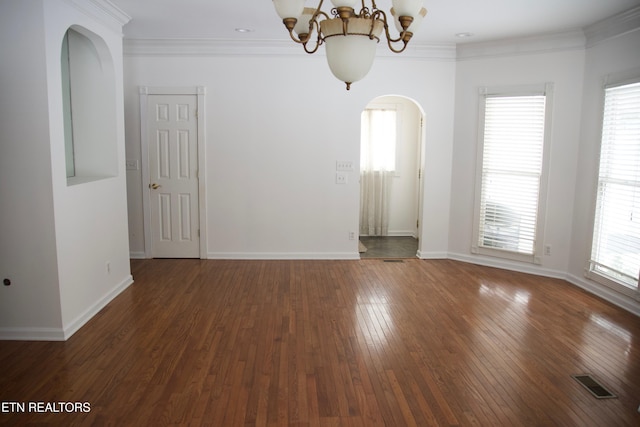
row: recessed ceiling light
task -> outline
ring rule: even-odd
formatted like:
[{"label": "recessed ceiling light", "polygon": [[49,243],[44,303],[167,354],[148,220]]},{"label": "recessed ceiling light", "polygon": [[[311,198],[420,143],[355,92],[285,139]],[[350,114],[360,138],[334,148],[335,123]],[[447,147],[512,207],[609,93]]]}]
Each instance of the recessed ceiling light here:
[{"label": "recessed ceiling light", "polygon": [[474,36],[474,34],[469,32],[460,32],[462,33],[457,33],[454,35],[458,38],[469,38]]},{"label": "recessed ceiling light", "polygon": [[235,31],[241,33],[249,33],[254,31],[253,29],[245,28],[235,28]]}]

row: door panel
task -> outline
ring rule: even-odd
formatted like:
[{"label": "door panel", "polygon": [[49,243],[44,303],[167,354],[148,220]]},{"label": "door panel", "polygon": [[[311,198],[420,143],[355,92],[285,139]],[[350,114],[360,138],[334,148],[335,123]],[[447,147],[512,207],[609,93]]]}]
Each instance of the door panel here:
[{"label": "door panel", "polygon": [[149,95],[148,100],[149,121],[148,125],[149,137],[149,179],[152,252],[154,258],[200,258],[199,225],[197,123],[196,112],[197,104],[196,95]]}]

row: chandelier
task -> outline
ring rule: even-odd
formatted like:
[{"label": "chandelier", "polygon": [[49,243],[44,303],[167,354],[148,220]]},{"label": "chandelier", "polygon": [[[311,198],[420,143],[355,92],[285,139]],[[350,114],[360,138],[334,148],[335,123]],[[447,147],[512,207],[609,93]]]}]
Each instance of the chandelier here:
[{"label": "chandelier", "polygon": [[[377,44],[383,31],[389,48],[393,53],[400,53],[404,51],[417,28],[427,12],[422,6],[424,0],[392,0],[391,14],[396,28],[399,34],[397,38],[391,37],[386,13],[377,8],[375,0],[371,0],[371,8],[365,7],[365,0],[330,0],[334,7],[331,11],[332,17],[321,10],[324,0],[320,0],[316,9],[304,7],[305,0],[273,0],[276,11],[281,18],[293,41],[301,44],[307,53],[312,54],[316,52],[321,44],[325,44],[327,61],[330,68],[335,77],[346,83],[346,89],[349,90],[352,83],[361,79],[368,73],[373,63]],[[354,7],[361,1],[362,6],[357,14]]]}]

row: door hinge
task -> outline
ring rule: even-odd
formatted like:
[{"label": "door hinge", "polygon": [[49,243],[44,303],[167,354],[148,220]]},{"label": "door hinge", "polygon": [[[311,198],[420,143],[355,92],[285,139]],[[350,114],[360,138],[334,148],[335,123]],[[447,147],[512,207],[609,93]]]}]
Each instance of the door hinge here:
[{"label": "door hinge", "polygon": [[416,228],[419,228],[419,218],[416,222]]},{"label": "door hinge", "polygon": [[200,237],[200,229],[198,229],[197,232],[197,236]]},{"label": "door hinge", "polygon": [[418,173],[418,179],[421,179],[421,168],[419,168]]}]

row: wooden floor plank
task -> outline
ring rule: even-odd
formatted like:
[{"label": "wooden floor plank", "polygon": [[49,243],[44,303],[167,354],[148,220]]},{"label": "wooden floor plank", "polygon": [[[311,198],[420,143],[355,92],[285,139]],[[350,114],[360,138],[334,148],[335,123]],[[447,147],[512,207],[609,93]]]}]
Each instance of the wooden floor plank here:
[{"label": "wooden floor plank", "polygon": [[[343,261],[133,260],[132,267],[135,282],[66,342],[0,342],[0,402],[6,410],[9,402],[89,402],[90,413],[0,411],[0,425],[122,425],[303,426],[353,426],[364,427],[489,425],[640,426],[640,319],[561,280],[540,277],[452,261],[409,259],[388,264],[380,260]],[[596,400],[571,377],[572,373],[592,373],[617,395],[616,399]]]}]

